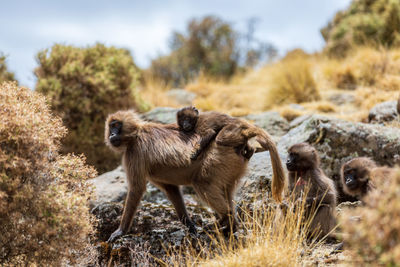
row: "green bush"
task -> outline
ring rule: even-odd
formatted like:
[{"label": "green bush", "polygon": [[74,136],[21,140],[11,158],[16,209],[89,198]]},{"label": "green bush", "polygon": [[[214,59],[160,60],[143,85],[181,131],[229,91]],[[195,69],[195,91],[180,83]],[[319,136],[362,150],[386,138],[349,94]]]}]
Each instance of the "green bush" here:
[{"label": "green bush", "polygon": [[326,50],[330,55],[339,56],[345,56],[350,49],[356,45],[370,45],[377,46],[381,45],[389,47],[400,45],[400,2],[397,0],[353,0],[350,6],[347,10],[338,12],[333,20],[325,27],[320,30],[326,42]]},{"label": "green bush", "polygon": [[40,51],[37,57],[39,66],[35,71],[37,78],[36,90],[48,97],[53,111],[62,118],[65,126],[69,129],[69,133],[63,143],[62,152],[66,153],[73,152],[85,154],[89,164],[93,165],[101,172],[115,168],[120,161],[120,157],[110,153],[104,144],[104,122],[108,114],[117,110],[130,108],[143,109],[144,107],[135,90],[138,75],[138,71],[129,52],[124,49],[119,49],[98,44],[87,48],[81,48],[56,44],[49,50]]},{"label": "green bush", "polygon": [[15,81],[15,78],[13,73],[8,71],[8,69],[6,65],[6,56],[1,53],[0,54],[0,83],[7,81]]},{"label": "green bush", "polygon": [[[189,22],[185,33],[174,32],[170,42],[170,54],[161,56],[153,60],[149,72],[150,75],[153,79],[162,81],[175,86],[182,86],[192,81],[202,74],[209,78],[223,80],[227,80],[239,70],[243,70],[246,67],[253,67],[263,60],[273,58],[276,54],[276,49],[270,44],[264,43],[254,38],[254,22],[249,21],[248,29],[248,33],[243,34],[233,28],[231,24],[215,16],[208,16],[198,19],[193,19]],[[242,45],[242,39],[246,39],[246,46]]]},{"label": "green bush", "polygon": [[86,166],[84,158],[71,155],[63,156],[58,155],[58,151],[60,140],[66,133],[66,129],[62,124],[61,119],[52,115],[44,97],[26,88],[17,87],[16,83],[7,82],[0,85],[0,220],[0,265],[22,266],[29,264],[36,266],[50,265],[54,266],[66,261],[73,263],[77,260],[87,257],[88,235],[93,233],[93,219],[88,210],[88,199],[91,193],[85,180],[96,176],[96,172],[92,167]]}]

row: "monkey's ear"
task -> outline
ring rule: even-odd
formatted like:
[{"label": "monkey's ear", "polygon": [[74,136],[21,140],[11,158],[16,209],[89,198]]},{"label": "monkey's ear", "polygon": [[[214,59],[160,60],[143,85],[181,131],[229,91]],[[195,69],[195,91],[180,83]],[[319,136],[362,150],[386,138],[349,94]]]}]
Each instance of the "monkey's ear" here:
[{"label": "monkey's ear", "polygon": [[192,107],[193,111],[195,111],[198,116],[199,112],[197,108],[193,106]]}]

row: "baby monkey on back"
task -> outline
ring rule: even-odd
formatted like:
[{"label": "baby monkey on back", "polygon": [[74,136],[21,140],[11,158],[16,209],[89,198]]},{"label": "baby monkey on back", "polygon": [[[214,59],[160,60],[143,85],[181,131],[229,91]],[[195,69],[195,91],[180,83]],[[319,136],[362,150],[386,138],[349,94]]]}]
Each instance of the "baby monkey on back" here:
[{"label": "baby monkey on back", "polygon": [[[196,150],[191,157],[192,160],[196,160],[203,150],[215,139],[218,145],[231,146],[236,148],[238,152],[248,159],[253,155],[254,149],[247,144],[247,139],[256,136],[256,133],[247,135],[248,136],[241,134],[243,130],[250,129],[248,123],[240,119],[229,116],[229,115],[217,112],[205,112],[199,115],[199,111],[194,107],[185,107],[177,112],[177,122],[180,130],[186,132],[193,132],[200,135],[201,139]],[[219,139],[217,136],[222,130],[223,131]]]},{"label": "baby monkey on back", "polygon": [[294,195],[297,199],[301,199],[304,194],[307,194],[305,202],[306,216],[308,217],[314,215],[311,222],[309,232],[313,234],[312,237],[321,238],[331,233],[332,229],[336,226],[335,211],[337,193],[333,181],[325,175],[323,171],[320,167],[320,163],[318,154],[314,147],[306,143],[299,143],[290,147],[288,151],[288,158],[286,164],[289,174],[289,186]]}]

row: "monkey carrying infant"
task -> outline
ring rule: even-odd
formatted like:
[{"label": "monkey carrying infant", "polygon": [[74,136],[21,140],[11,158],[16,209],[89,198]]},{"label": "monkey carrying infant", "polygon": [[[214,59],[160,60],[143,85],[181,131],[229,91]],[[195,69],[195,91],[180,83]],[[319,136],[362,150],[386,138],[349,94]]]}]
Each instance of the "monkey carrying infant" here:
[{"label": "monkey carrying infant", "polygon": [[[280,202],[286,181],[285,173],[275,144],[271,137],[262,129],[242,120],[218,113],[211,113],[195,114],[194,131],[187,131],[190,127],[185,122],[181,122],[181,129],[175,124],[166,125],[144,121],[133,111],[120,111],[108,116],[106,121],[105,134],[105,142],[113,150],[123,155],[123,163],[127,176],[128,190],[123,213],[119,228],[110,236],[109,241],[111,242],[128,231],[135,213],[145,190],[147,182],[151,182],[163,191],[174,206],[180,220],[188,227],[190,232],[195,233],[196,227],[187,212],[180,189],[180,185],[191,185],[199,197],[214,210],[219,218],[219,224],[223,229],[224,233],[235,232],[237,224],[234,211],[233,198],[239,180],[244,174],[253,151],[247,140],[254,137],[264,150],[268,150],[270,154],[273,172],[272,185],[272,197]],[[208,127],[214,131],[202,132]]]}]

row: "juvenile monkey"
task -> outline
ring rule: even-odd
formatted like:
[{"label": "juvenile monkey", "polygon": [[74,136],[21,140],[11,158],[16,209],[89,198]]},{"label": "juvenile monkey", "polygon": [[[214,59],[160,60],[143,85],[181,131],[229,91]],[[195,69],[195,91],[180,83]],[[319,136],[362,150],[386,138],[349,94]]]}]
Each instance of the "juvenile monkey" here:
[{"label": "juvenile monkey", "polygon": [[[191,159],[195,161],[200,154],[210,143],[215,138],[216,144],[223,146],[227,146],[234,147],[236,151],[240,151],[244,157],[249,158],[253,155],[254,149],[248,143],[248,139],[255,137],[257,142],[261,145],[262,149],[258,149],[258,152],[268,150],[270,154],[273,170],[274,177],[285,177],[284,173],[275,143],[270,135],[262,129],[251,124],[243,119],[235,118],[223,113],[215,112],[205,112],[199,115],[198,109],[192,107],[185,107],[177,112],[177,122],[181,131],[189,133],[197,133],[200,137],[200,141],[197,150],[192,154]],[[278,179],[272,179],[272,188],[285,188],[285,180]],[[275,198],[281,200],[281,196],[272,196]],[[274,192],[277,190],[271,190]]]},{"label": "juvenile monkey", "polygon": [[387,178],[391,176],[393,169],[386,167],[378,167],[375,162],[371,159],[366,157],[359,157],[351,160],[342,165],[341,170],[341,182],[345,193],[351,196],[357,197],[361,199],[367,195],[370,191],[374,190],[377,186],[377,184],[384,182]]},{"label": "juvenile monkey", "polygon": [[[200,116],[198,110],[194,107],[185,107],[177,112],[177,123],[179,126],[180,130],[185,132],[190,133],[190,132],[199,134],[201,138],[198,147],[191,157],[194,160],[196,160],[200,154],[216,137],[219,132],[226,126],[230,124],[237,123],[239,119],[234,118],[226,114],[215,112],[204,112]],[[243,145],[248,142],[243,139],[241,144],[233,144],[236,145]]]},{"label": "juvenile monkey", "polygon": [[313,237],[321,238],[329,234],[336,225],[335,212],[337,193],[333,181],[326,176],[320,167],[319,157],[317,152],[314,147],[306,143],[300,143],[289,147],[286,165],[289,172],[289,187],[293,192],[296,198],[301,198],[303,194],[307,193],[306,200],[306,216],[314,215],[310,225],[309,233],[317,234]]},{"label": "juvenile monkey", "polygon": [[[196,232],[195,225],[188,216],[179,185],[191,185],[202,200],[215,210],[220,219],[220,224],[228,231],[234,231],[237,223],[235,218],[232,199],[239,179],[244,175],[248,162],[232,147],[216,145],[212,143],[199,160],[191,161],[190,155],[199,139],[198,134],[188,134],[179,130],[176,125],[165,125],[143,121],[134,111],[119,111],[109,116],[106,121],[105,130],[105,142],[113,150],[123,154],[123,164],[127,175],[128,191],[120,226],[109,238],[110,242],[128,231],[135,213],[148,181],[152,183],[164,191],[174,206],[180,220],[189,227],[189,231]],[[274,172],[272,193],[274,198],[280,201],[285,182],[285,177],[276,148],[275,144],[265,139],[265,135],[261,134],[257,136],[264,148],[271,150],[271,155],[278,155],[272,159]],[[230,137],[234,137],[233,133],[223,136],[223,141],[228,142]],[[282,169],[276,169],[279,164]]]}]

